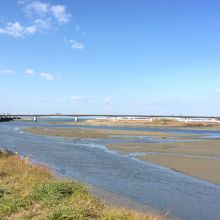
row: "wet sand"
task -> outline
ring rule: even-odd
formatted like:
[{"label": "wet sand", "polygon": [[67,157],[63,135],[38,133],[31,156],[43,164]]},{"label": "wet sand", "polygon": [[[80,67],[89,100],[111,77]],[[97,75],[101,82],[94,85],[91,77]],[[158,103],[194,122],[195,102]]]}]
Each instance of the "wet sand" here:
[{"label": "wet sand", "polygon": [[137,154],[137,152],[141,153],[145,153],[148,155],[137,156],[139,159],[157,164],[185,174],[191,176],[205,180],[206,180],[215,184],[220,184],[220,140],[207,140],[201,141],[196,141],[191,142],[161,143],[131,143],[109,144],[108,147],[109,149],[120,152],[126,154]]},{"label": "wet sand", "polygon": [[126,153],[139,152],[150,152],[163,153],[176,154],[187,155],[198,156],[215,157],[219,157],[220,159],[220,140],[208,140],[204,139],[204,141],[199,140],[195,141],[178,142],[166,143],[134,143],[136,142],[131,143],[109,144],[106,146],[110,149],[115,151],[119,151],[128,154]]},{"label": "wet sand", "polygon": [[[116,193],[111,192],[99,187],[95,187],[95,186],[83,183],[91,193],[101,200],[101,201],[109,206],[114,207],[123,207],[137,210],[146,213],[144,212],[149,212],[153,213],[158,214],[158,210],[155,209],[149,206],[136,202],[132,200],[127,197],[120,195]],[[173,220],[176,219],[173,215],[172,218]]]},{"label": "wet sand", "polygon": [[[137,210],[146,213],[152,213],[159,214],[159,211],[149,206],[142,204],[131,199],[125,196],[110,191],[100,187],[97,187],[93,185],[80,181],[74,178],[71,178],[71,180],[74,179],[74,182],[81,184],[86,186],[90,193],[94,195],[99,199],[105,204],[111,207],[120,207]],[[176,219],[173,215],[171,220],[175,220]],[[64,178],[61,174],[60,177]]]},{"label": "wet sand", "polygon": [[212,159],[199,158],[199,157],[195,158],[189,157],[182,157],[167,155],[143,155],[145,156],[140,156],[137,158],[167,167],[174,170],[185,174],[191,176],[204,180],[220,185],[220,157],[218,160]]},{"label": "wet sand", "polygon": [[[104,138],[111,139],[128,139],[129,137],[129,140],[136,139],[135,136],[147,136],[151,137],[160,138],[166,138],[170,137],[177,138],[194,138],[198,136],[199,135],[189,134],[177,134],[172,133],[172,134],[169,133],[145,131],[123,130],[100,129],[86,128],[44,128],[35,127],[31,128],[28,128],[24,131],[34,134],[42,135],[55,136],[74,138],[87,138],[106,139]],[[131,136],[134,136],[134,138],[131,138]]]},{"label": "wet sand", "polygon": [[[132,157],[136,157],[141,160],[151,162],[194,177],[211,182],[212,183],[220,185],[220,140],[210,139],[201,139],[201,136],[190,134],[180,134],[160,132],[137,131],[98,129],[70,128],[29,128],[25,131],[35,134],[41,135],[56,136],[79,139],[84,138],[105,139],[128,140],[130,142],[120,143],[106,144],[106,148]],[[151,137],[158,141],[157,143],[147,143],[139,142],[136,136],[146,136]],[[179,142],[162,142],[168,138],[174,138]],[[125,136],[132,136],[129,138]]]}]

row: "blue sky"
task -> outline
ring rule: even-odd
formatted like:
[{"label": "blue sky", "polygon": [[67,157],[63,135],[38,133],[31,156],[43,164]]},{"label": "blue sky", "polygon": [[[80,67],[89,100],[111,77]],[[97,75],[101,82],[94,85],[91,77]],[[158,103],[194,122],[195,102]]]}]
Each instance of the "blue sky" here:
[{"label": "blue sky", "polygon": [[170,0],[57,0],[50,1],[44,0],[35,1],[26,0],[0,0],[0,112],[19,113],[106,113],[133,114],[167,114],[220,115],[220,1],[214,0],[186,0],[182,1]]}]

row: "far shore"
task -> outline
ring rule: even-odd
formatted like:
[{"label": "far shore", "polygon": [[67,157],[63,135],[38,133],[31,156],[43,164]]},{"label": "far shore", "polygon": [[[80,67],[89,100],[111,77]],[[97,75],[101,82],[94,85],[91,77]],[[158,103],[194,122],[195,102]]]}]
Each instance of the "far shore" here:
[{"label": "far shore", "polygon": [[[76,139],[92,138],[97,139],[106,139],[129,140],[129,142],[121,143],[107,144],[106,147],[111,150],[127,155],[131,155],[134,153],[141,153],[142,155],[133,156],[141,160],[154,163],[171,169],[177,172],[180,172],[190,176],[198,178],[212,183],[220,185],[219,166],[220,168],[220,140],[216,139],[201,139],[199,135],[189,134],[168,133],[164,132],[135,131],[127,130],[96,129],[80,128],[35,128],[27,128],[25,131],[33,134],[42,135],[55,136]],[[160,142],[157,143],[142,143],[138,142],[138,136],[144,136],[151,137]],[[159,141],[168,138],[173,138],[179,141],[176,142],[167,142]]]},{"label": "far shore", "polygon": [[195,122],[188,121],[190,122],[179,121],[172,119],[171,120],[167,119],[155,119],[151,121],[149,120],[145,120],[121,119],[92,119],[88,120],[79,120],[78,122],[72,121],[74,122],[67,122],[63,121],[57,122],[49,122],[52,124],[76,125],[81,125],[102,126],[127,126],[132,127],[130,126],[137,127],[155,127],[168,128],[172,128],[191,129],[189,128],[198,129],[220,129],[220,123],[218,122],[199,122],[193,121]]}]

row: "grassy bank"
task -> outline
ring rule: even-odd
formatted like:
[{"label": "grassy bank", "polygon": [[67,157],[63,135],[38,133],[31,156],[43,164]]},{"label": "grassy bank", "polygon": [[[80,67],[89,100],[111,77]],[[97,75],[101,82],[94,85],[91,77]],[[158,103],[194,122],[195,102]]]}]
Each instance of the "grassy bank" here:
[{"label": "grassy bank", "polygon": [[138,220],[142,219],[151,220],[160,220],[165,218],[151,213],[146,214],[124,208],[118,208],[108,207],[89,193],[83,185],[68,180],[58,179],[52,175],[52,174],[47,168],[40,165],[33,165],[28,160],[22,159],[15,155],[8,156],[0,153],[0,219],[48,219],[53,220],[57,219],[74,220],[92,219],[113,220]]}]

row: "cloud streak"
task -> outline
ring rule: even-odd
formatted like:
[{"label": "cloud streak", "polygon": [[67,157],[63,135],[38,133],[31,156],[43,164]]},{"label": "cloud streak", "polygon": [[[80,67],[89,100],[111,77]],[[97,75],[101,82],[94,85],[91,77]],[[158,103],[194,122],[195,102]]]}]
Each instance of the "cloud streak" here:
[{"label": "cloud streak", "polygon": [[35,76],[33,75],[40,77],[45,80],[52,81],[54,80],[54,76],[51,74],[47,72],[43,72],[39,74],[34,71],[33,69],[29,68],[28,67],[25,71],[26,74],[30,76]]},{"label": "cloud streak", "polygon": [[53,81],[54,80],[54,76],[49,73],[41,73],[40,76],[44,79],[49,81]]},{"label": "cloud streak", "polygon": [[70,99],[72,101],[85,101],[88,99],[84,96],[71,96]]},{"label": "cloud streak", "polygon": [[85,45],[84,47],[84,44],[75,40],[70,39],[69,42],[69,43],[71,47],[71,48],[80,50],[84,49]]},{"label": "cloud streak", "polygon": [[15,75],[16,73],[17,72],[13,70],[6,68],[8,69],[4,69],[0,70],[0,74],[5,75]]},{"label": "cloud streak", "polygon": [[27,71],[25,71],[27,75],[31,75],[30,76],[34,75],[34,70],[29,68],[27,69],[25,70]]}]

